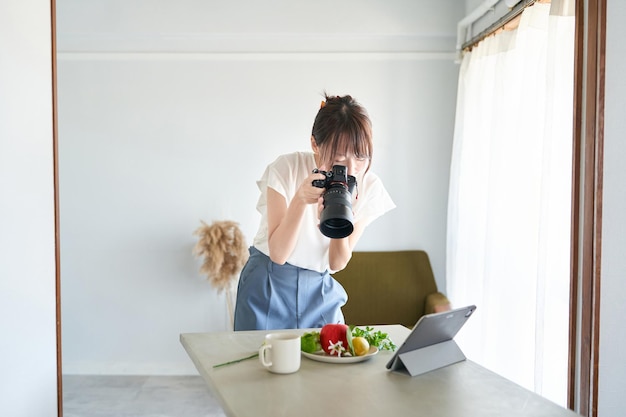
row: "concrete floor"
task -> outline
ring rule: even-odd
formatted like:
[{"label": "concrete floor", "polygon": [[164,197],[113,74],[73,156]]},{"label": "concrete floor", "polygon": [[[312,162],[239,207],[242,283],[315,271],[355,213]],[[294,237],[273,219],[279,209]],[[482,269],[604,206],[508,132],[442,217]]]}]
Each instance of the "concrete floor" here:
[{"label": "concrete floor", "polygon": [[200,376],[141,376],[63,375],[63,417],[225,417],[224,412],[204,381]]}]

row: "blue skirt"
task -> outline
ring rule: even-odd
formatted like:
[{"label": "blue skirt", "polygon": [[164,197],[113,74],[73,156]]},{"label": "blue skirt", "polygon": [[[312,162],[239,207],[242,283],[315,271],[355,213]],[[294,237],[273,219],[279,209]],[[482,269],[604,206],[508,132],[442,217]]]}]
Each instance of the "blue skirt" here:
[{"label": "blue skirt", "polygon": [[234,330],[260,330],[302,328],[320,328],[327,323],[345,323],[341,308],[347,301],[347,294],[344,288],[326,271],[322,273],[301,268],[288,264],[280,265],[272,262],[270,258],[252,246],[249,250],[250,256],[240,275],[234,319]]}]

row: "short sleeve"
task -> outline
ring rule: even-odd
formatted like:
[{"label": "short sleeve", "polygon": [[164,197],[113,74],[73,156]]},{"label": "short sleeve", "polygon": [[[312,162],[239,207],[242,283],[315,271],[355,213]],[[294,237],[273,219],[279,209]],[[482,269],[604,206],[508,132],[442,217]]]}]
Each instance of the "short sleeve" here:
[{"label": "short sleeve", "polygon": [[370,171],[365,177],[362,185],[358,185],[353,208],[355,217],[355,221],[363,222],[367,225],[382,215],[396,207],[394,203],[379,177]]},{"label": "short sleeve", "polygon": [[291,159],[283,157],[279,157],[267,167],[261,179],[257,181],[258,190],[265,191],[268,187],[273,189],[283,196],[289,204],[294,195],[296,189],[297,181],[295,177],[296,173],[298,172]]}]

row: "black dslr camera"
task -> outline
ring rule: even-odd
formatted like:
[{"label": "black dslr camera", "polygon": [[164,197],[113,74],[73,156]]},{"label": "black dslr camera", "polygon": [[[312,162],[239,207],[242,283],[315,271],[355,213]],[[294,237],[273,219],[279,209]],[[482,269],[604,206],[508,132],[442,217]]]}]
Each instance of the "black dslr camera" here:
[{"label": "black dslr camera", "polygon": [[323,195],[323,201],[324,207],[321,214],[320,223],[320,231],[326,236],[330,238],[343,238],[349,236],[353,231],[353,215],[351,202],[352,200],[352,193],[356,185],[356,177],[347,174],[347,167],[340,165],[334,165],[331,172],[321,171],[316,169],[312,172],[325,175],[325,179],[313,180],[312,185],[321,188],[327,188]]}]

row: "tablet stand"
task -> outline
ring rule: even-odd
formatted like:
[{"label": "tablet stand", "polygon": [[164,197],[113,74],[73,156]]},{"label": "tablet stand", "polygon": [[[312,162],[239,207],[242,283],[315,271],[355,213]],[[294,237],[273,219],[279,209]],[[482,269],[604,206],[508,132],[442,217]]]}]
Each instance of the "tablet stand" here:
[{"label": "tablet stand", "polygon": [[454,340],[450,340],[399,354],[391,370],[415,376],[465,360],[466,358]]}]

